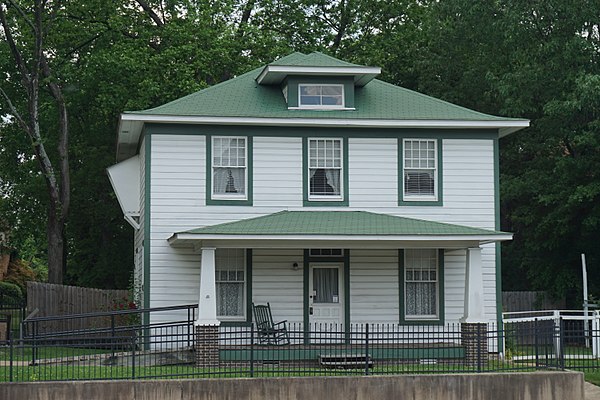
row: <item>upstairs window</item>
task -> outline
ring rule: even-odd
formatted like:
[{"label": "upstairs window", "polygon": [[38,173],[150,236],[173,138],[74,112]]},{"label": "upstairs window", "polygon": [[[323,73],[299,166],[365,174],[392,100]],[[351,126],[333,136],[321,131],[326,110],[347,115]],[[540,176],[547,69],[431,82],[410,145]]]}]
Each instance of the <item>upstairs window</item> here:
[{"label": "upstairs window", "polygon": [[436,140],[430,139],[404,139],[403,144],[403,196],[405,201],[433,200],[437,200],[437,171],[438,167],[437,162],[437,144]]},{"label": "upstairs window", "polygon": [[342,200],[342,177],[343,177],[342,143],[342,139],[309,139],[309,200]]},{"label": "upstairs window", "polygon": [[243,137],[212,137],[212,199],[220,199],[245,200],[247,191],[247,138]]},{"label": "upstairs window", "polygon": [[320,108],[324,109],[331,108],[344,108],[344,86],[340,84],[299,84],[299,91],[298,89],[299,100],[298,104],[300,108]]}]

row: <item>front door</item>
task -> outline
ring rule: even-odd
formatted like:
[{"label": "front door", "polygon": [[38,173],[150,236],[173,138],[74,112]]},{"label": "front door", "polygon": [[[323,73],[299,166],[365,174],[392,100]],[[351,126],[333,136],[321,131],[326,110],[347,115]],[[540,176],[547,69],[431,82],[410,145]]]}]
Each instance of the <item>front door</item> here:
[{"label": "front door", "polygon": [[309,286],[309,319],[312,326],[321,324],[330,326],[337,325],[339,330],[343,322],[344,310],[343,297],[343,269],[341,264],[312,264],[310,268]]}]

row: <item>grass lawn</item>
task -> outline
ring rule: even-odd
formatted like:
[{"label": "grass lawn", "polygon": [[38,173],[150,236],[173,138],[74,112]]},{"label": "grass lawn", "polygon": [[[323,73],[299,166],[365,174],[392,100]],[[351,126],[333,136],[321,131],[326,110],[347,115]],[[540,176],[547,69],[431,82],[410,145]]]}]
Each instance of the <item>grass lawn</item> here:
[{"label": "grass lawn", "polygon": [[[70,347],[48,346],[41,346],[37,348],[36,360],[69,357],[75,357],[84,355],[101,354],[110,353],[110,350],[105,349]],[[30,346],[19,347],[14,345],[13,350],[12,357],[14,361],[31,361],[33,358],[33,348]],[[10,348],[4,347],[0,349],[0,361],[9,360],[10,358]]]},{"label": "grass lawn", "polygon": [[584,373],[584,377],[585,381],[600,386],[600,369],[595,369],[597,370],[591,370],[583,371]]},{"label": "grass lawn", "polygon": [[[8,365],[0,366],[0,381],[26,382],[37,381],[82,380],[117,379],[148,379],[155,378],[166,379],[202,377],[222,378],[255,377],[325,376],[340,375],[365,375],[365,368],[349,369],[328,369],[311,366],[298,366],[290,367],[283,365],[256,365],[252,374],[247,366],[220,368],[197,368],[192,365],[180,365],[145,367],[94,365],[61,365],[51,364],[25,365],[21,363],[13,365],[12,370]],[[370,374],[376,375],[397,374],[460,373],[469,373],[476,372],[476,368],[459,364],[424,364],[406,363],[408,364],[377,365],[369,370]],[[531,366],[490,361],[484,370],[525,371],[534,371]]]}]

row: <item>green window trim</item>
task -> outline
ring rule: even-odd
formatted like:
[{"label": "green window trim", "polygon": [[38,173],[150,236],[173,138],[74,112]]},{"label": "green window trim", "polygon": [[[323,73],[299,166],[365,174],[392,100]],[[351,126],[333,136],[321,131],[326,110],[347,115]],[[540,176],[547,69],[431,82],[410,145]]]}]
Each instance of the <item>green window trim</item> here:
[{"label": "green window trim", "polygon": [[[242,206],[253,206],[253,136],[234,134],[223,134],[216,135],[206,134],[206,141],[206,205],[219,205]],[[212,137],[217,137],[227,136],[246,137],[246,160],[247,176],[246,189],[247,193],[245,199],[234,199],[236,198],[227,199],[221,198],[217,199],[213,199],[212,186]]]},{"label": "green window trim", "polygon": [[[349,165],[348,158],[348,137],[333,136],[330,138],[342,140],[342,175],[341,179],[342,185],[342,198],[339,200],[309,200],[310,185],[309,166],[309,141],[312,137],[302,137],[302,148],[303,184],[303,206],[308,207],[318,207],[329,206],[336,207],[349,205],[349,182],[348,169]],[[325,138],[317,137],[314,139],[327,139]]]},{"label": "green window trim", "polygon": [[398,275],[399,297],[399,323],[402,325],[444,325],[445,321],[445,310],[444,287],[444,249],[438,249],[438,319],[407,319],[405,313],[405,292],[404,288],[405,278],[405,255],[404,249],[399,249],[398,254]]},{"label": "green window trim", "polygon": [[413,138],[414,137],[409,135],[398,138],[398,206],[443,206],[443,163],[442,138],[427,138],[416,136],[414,136],[415,139],[430,139],[436,141],[437,161],[437,174],[435,183],[437,192],[437,200],[405,200],[404,191],[404,140]]}]

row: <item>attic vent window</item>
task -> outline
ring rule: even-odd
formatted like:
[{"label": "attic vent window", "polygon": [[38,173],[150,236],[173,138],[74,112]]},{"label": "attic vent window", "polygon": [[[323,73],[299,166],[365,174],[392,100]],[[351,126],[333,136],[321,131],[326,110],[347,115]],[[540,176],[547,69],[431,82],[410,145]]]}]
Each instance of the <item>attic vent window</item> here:
[{"label": "attic vent window", "polygon": [[340,84],[299,84],[299,108],[316,109],[341,109],[345,107],[344,102],[344,86]]}]

